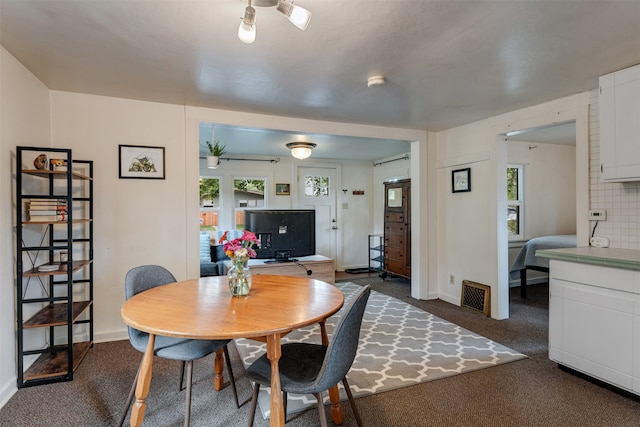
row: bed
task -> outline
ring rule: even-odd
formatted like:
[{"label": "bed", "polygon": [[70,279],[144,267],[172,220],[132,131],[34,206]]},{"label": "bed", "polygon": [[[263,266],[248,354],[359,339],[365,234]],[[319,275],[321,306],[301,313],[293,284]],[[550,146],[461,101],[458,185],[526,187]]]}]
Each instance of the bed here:
[{"label": "bed", "polygon": [[549,259],[535,256],[536,251],[542,249],[550,249],[576,247],[576,234],[571,235],[558,235],[537,237],[529,240],[521,249],[514,261],[510,270],[510,279],[516,279],[520,278],[520,292],[522,298],[526,298],[527,270],[532,270],[545,272],[549,272]]}]

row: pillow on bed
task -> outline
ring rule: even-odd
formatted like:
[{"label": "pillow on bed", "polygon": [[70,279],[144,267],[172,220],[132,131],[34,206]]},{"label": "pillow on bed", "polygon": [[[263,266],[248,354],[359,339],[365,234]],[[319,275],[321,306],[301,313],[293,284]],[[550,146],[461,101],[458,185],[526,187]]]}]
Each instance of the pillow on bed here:
[{"label": "pillow on bed", "polygon": [[211,249],[210,236],[208,232],[200,232],[200,261],[211,261]]}]

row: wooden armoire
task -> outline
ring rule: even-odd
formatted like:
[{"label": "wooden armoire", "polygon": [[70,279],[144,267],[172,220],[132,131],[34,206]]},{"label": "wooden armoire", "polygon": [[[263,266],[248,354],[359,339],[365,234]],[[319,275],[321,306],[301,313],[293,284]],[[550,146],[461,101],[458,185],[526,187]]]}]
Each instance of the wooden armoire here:
[{"label": "wooden armoire", "polygon": [[380,276],[384,278],[388,274],[395,275],[407,278],[411,278],[411,232],[410,209],[410,179],[406,179],[393,182],[385,183],[384,245],[384,262],[383,271]]}]

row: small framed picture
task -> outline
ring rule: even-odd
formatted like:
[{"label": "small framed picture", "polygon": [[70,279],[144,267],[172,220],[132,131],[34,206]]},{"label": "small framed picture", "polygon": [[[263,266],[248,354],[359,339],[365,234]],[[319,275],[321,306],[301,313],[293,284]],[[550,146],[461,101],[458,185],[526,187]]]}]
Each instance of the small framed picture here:
[{"label": "small framed picture", "polygon": [[276,183],[276,195],[290,195],[290,184],[286,183]]},{"label": "small framed picture", "polygon": [[466,169],[452,170],[452,193],[463,192],[471,192],[471,185],[470,168],[464,168]]},{"label": "small framed picture", "polygon": [[119,145],[119,178],[150,179],[165,179],[165,147]]}]

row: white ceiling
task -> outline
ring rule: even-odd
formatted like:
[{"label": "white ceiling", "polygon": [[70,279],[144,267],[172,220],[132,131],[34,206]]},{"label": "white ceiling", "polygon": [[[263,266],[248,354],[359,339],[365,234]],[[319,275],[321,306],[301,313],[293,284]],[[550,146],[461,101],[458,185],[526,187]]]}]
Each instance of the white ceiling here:
[{"label": "white ceiling", "polygon": [[[273,8],[257,8],[257,41],[246,45],[237,39],[237,28],[247,2],[236,0],[74,0],[0,0],[0,43],[50,89],[303,118],[437,131],[596,88],[600,75],[640,63],[640,1],[505,0],[447,1],[401,0],[299,0],[295,3],[312,11],[312,20],[306,32],[297,29]],[[368,89],[366,77],[375,74],[385,75],[387,85]],[[378,141],[364,142],[368,152]],[[355,152],[365,152],[354,143]],[[388,140],[380,144],[390,150]]]}]

